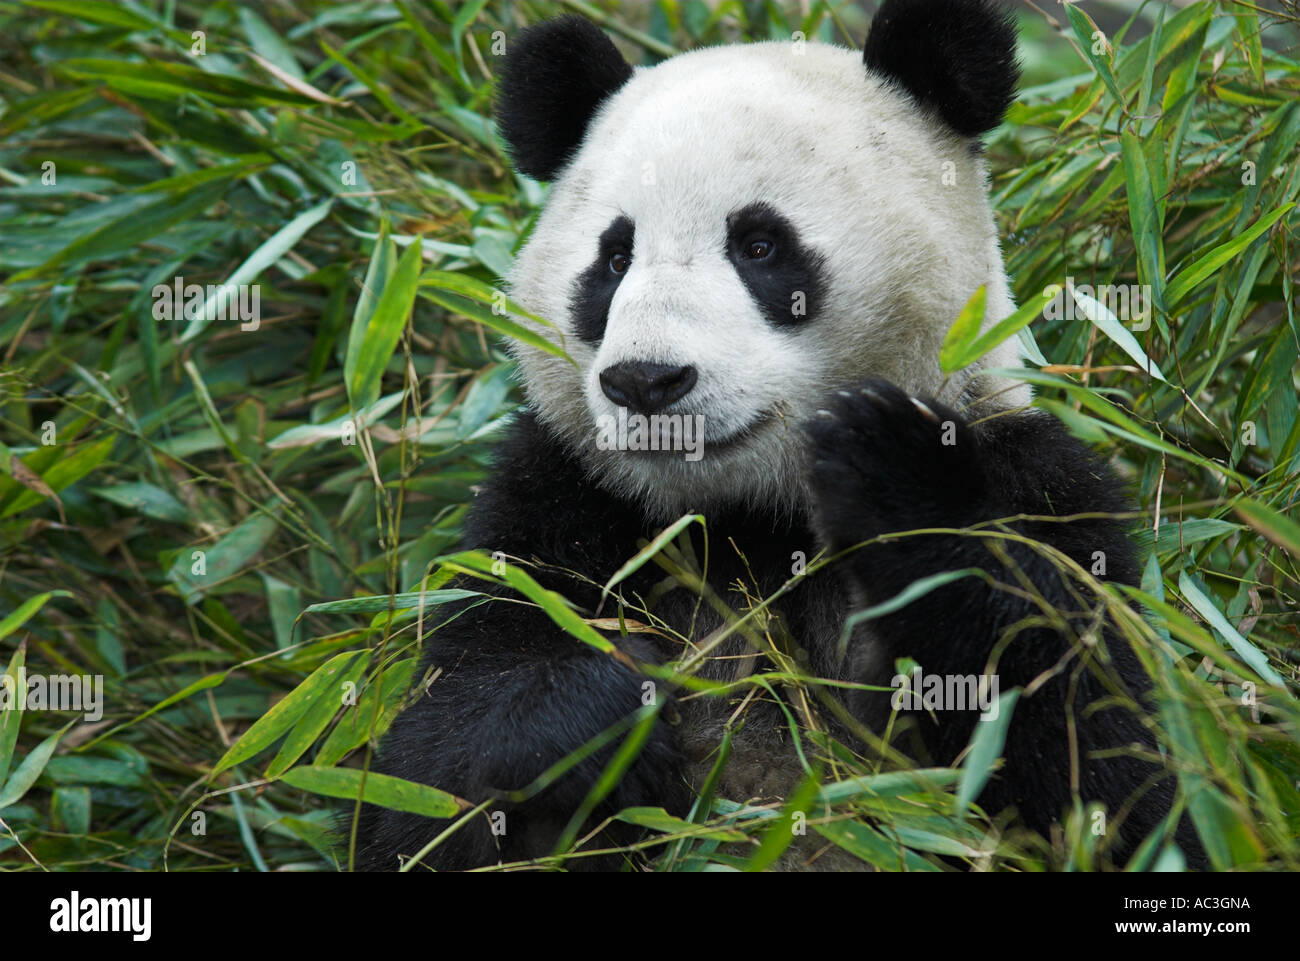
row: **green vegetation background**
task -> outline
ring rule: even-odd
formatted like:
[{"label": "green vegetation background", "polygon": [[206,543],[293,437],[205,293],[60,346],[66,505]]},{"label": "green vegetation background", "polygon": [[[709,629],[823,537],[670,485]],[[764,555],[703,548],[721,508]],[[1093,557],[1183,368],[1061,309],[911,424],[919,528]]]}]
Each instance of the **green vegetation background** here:
[{"label": "green vegetation background", "polygon": [[[702,44],[793,36],[860,44],[868,17],[857,4],[670,0],[641,3],[399,0],[395,3],[0,0],[0,669],[105,677],[105,715],[94,724],[71,712],[0,711],[0,868],[325,870],[347,862],[347,845],[331,846],[326,796],[355,798],[369,747],[399,706],[439,594],[420,613],[403,593],[445,584],[462,516],[502,424],[521,401],[500,338],[515,333],[490,300],[545,192],[510,172],[489,118],[500,49],[521,26],[566,10],[592,16],[641,64]],[[1300,84],[1295,3],[1270,11],[1224,2],[1049,8],[1065,20],[1022,9],[1022,97],[990,142],[992,186],[1021,313],[1000,332],[1036,341],[1047,370],[1031,375],[1043,405],[1112,459],[1140,499],[1133,529],[1148,559],[1142,593],[1106,591],[1107,604],[1142,603],[1149,616],[1122,622],[1158,684],[1163,743],[1216,868],[1300,868],[1300,712],[1297,708],[1300,422],[1297,418],[1296,200],[1300,187]],[[1011,869],[1086,868],[1107,863],[1088,811],[1074,811],[1061,835],[1039,844],[1014,837],[967,805],[998,750],[981,742],[960,771],[900,776],[900,762],[832,754],[831,769],[801,792],[821,836],[882,870],[944,870],[939,854]],[[638,811],[668,869],[766,865],[789,839],[790,807],[738,808],[713,798],[689,824]],[[1137,332],[1108,318],[1040,319],[1041,291],[1069,278],[1080,284],[1150,284],[1158,303],[1151,329]],[[152,288],[180,276],[188,283],[260,283],[261,324],[155,318]],[[367,790],[384,803],[447,814],[457,803],[439,792],[369,779]],[[1155,836],[1135,866],[1179,868],[1180,854]],[[975,341],[959,330],[944,359],[958,367]],[[368,428],[348,444],[338,434],[356,410]],[[1092,15],[1111,46],[1096,43]]]}]

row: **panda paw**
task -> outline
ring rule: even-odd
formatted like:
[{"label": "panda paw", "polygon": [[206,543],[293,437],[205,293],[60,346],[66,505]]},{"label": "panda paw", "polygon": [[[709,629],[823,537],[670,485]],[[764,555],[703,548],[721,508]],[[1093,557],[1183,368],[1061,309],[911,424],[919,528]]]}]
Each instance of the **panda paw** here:
[{"label": "panda paw", "polygon": [[816,523],[831,548],[840,549],[886,533],[933,527],[956,527],[971,524],[982,486],[977,437],[957,412],[931,399],[914,398],[888,381],[872,379],[856,389],[834,391],[806,428],[810,442],[809,479]]}]

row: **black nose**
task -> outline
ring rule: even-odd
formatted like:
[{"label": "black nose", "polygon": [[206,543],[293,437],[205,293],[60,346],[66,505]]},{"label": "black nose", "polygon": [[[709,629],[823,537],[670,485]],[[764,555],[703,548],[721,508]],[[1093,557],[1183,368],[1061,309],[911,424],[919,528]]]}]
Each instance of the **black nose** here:
[{"label": "black nose", "polygon": [[675,366],[646,362],[621,362],[602,371],[599,378],[604,394],[616,404],[646,414],[658,412],[690,392],[697,380],[697,372],[693,366]]}]

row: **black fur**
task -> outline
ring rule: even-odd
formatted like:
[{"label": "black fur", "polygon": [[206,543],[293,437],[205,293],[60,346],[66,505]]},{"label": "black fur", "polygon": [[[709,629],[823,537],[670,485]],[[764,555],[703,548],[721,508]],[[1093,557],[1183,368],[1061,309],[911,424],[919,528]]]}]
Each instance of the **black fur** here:
[{"label": "black fur", "polygon": [[541,180],[552,180],[575,153],[597,108],[632,76],[632,70],[606,35],[597,27],[581,17],[568,16],[542,22],[523,31],[510,44],[497,92],[496,114],[501,135],[509,147],[514,166],[521,172]]},{"label": "black fur", "polygon": [[901,86],[922,104],[935,110],[950,128],[971,138],[998,126],[1014,98],[1019,71],[1015,56],[1016,37],[1013,19],[993,0],[886,0],[872,21],[864,50],[864,62],[872,71]]},{"label": "black fur", "polygon": [[[793,550],[841,549],[886,533],[917,528],[960,527],[1018,514],[1063,516],[1121,509],[1124,502],[1105,468],[1049,416],[1035,412],[999,417],[974,427],[932,400],[927,414],[891,384],[875,382],[827,401],[828,414],[810,425],[815,515],[801,520],[732,510],[710,516],[710,543],[735,543],[745,560],[714,548],[708,574],[713,590],[734,600],[738,580],[768,594],[789,577]],[[622,661],[580,644],[533,607],[494,600],[440,628],[429,643],[425,666],[441,672],[415,704],[398,717],[383,746],[375,769],[446,789],[475,803],[525,786],[552,763],[640,708],[643,678]],[[981,567],[1005,584],[1018,582],[980,538],[937,534],[860,547],[829,572],[811,577],[782,600],[780,613],[819,674],[888,687],[895,657],[911,656],[929,673],[980,674],[1004,631],[1037,611],[1028,600],[970,577],[947,586],[876,622],[874,631],[887,654],[866,674],[815,642],[816,607],[829,595],[851,595],[857,606],[888,599],[916,578],[962,567]],[[658,530],[635,505],[596,488],[576,458],[530,414],[518,421],[467,520],[465,543],[549,565],[532,571],[545,587],[562,592],[590,614],[599,606],[599,588],[561,571],[577,571],[600,584]],[[1091,752],[1137,745],[1152,751],[1153,742],[1137,715],[1117,707],[1088,714],[1084,708],[1108,692],[1077,655],[1060,677],[1019,700],[1008,732],[1005,769],[992,779],[979,800],[991,813],[1013,804],[1030,826],[1044,832],[1065,810],[1071,798],[1067,709],[1078,719],[1081,796],[1106,802],[1111,818],[1159,768],[1138,758],[1096,759]],[[424,862],[435,868],[456,869],[547,854],[614,749],[612,744],[531,800],[507,810],[507,834],[495,839],[481,817],[436,849]],[[593,814],[593,821],[628,805],[652,805],[683,814],[689,797],[681,775],[682,748],[672,726],[661,721],[630,771]],[[1066,522],[1016,521],[1009,528],[1045,542],[1090,567],[1094,550],[1105,551],[1111,576],[1131,583],[1137,574],[1129,541],[1117,521],[1097,517]],[[390,871],[443,830],[448,823],[367,806],[361,828],[360,867]],[[1016,633],[996,663],[1003,691],[1027,684],[1071,649],[1070,639],[1043,626]],[[1088,621],[1090,609],[1050,564],[1022,545],[1005,542],[1012,564],[1078,629]],[[950,764],[969,740],[975,716],[941,712],[938,723],[918,717],[921,750],[933,763]],[[1168,776],[1145,794],[1120,831],[1112,853],[1123,859],[1170,808],[1174,782]],[[662,662],[682,654],[653,634],[608,635],[626,653],[643,662]],[[1148,686],[1130,651],[1108,633],[1105,652],[1130,694],[1139,700]],[[852,711],[877,729],[889,712],[888,695],[858,695],[847,700]],[[648,596],[663,574],[647,564],[624,587],[629,596]],[[666,604],[665,620],[688,633],[693,606]],[[1178,838],[1194,863],[1201,863],[1195,839],[1184,829]],[[574,859],[570,867],[614,867],[611,862]],[[944,422],[951,420],[956,446],[942,444]],[[1070,701],[1070,674],[1080,674]]]},{"label": "black fur", "polygon": [[[833,553],[892,532],[937,528],[966,528],[992,519],[1025,515],[1049,517],[1122,513],[1128,507],[1108,469],[1045,413],[1005,414],[975,428],[937,401],[924,399],[925,411],[893,384],[874,380],[855,391],[840,392],[811,427],[817,529]],[[1130,748],[1154,756],[1157,745],[1138,715],[1119,707],[1087,712],[1087,706],[1112,695],[1092,659],[1108,657],[1110,671],[1141,706],[1150,682],[1130,648],[1109,628],[1103,632],[1104,650],[1089,655],[1080,646],[1063,670],[1059,662],[1072,643],[1051,627],[1012,628],[1037,610],[1025,599],[971,577],[954,581],[875,623],[886,666],[905,656],[917,661],[928,675],[980,674],[996,640],[1011,628],[1010,641],[992,666],[1004,693],[1057,669],[1056,677],[1016,704],[1005,747],[1006,771],[987,786],[979,802],[991,813],[1014,805],[1027,825],[1044,834],[1071,801],[1068,714],[1077,722],[1080,797],[1105,802],[1111,818],[1156,769],[1151,763],[1130,755],[1088,760],[1096,753]],[[845,558],[843,570],[858,607],[893,598],[917,578],[947,570],[981,568],[1016,588],[1021,575],[1079,639],[1087,637],[1096,606],[1041,553],[1025,544],[966,535],[932,534],[891,539],[862,547]],[[1101,551],[1108,580],[1137,585],[1138,572],[1131,543],[1116,520],[1096,516],[1069,521],[1023,520],[1004,527],[1055,548],[1090,571]],[[938,724],[924,717],[918,725],[925,749],[936,763],[949,763],[969,741],[978,717],[969,712],[941,714]],[[1123,858],[1155,828],[1172,803],[1174,780],[1169,776],[1152,788],[1121,827],[1115,854]],[[859,693],[849,700],[855,713],[871,725],[882,725],[890,713],[889,694]],[[1177,837],[1194,864],[1204,856],[1187,821]],[[1005,551],[1010,567],[995,558],[988,545],[997,543]]]},{"label": "black fur", "polygon": [[634,225],[632,219],[621,215],[613,221],[600,236],[596,256],[589,267],[575,280],[571,301],[574,330],[579,338],[590,344],[596,344],[603,338],[613,297],[625,274],[615,273],[610,266],[610,259],[617,252],[631,257],[634,240]]},{"label": "black fur", "polygon": [[[822,257],[802,243],[793,225],[769,204],[752,203],[728,216],[727,253],[740,278],[768,321],[775,326],[792,326],[812,321],[822,301],[824,286]],[[762,259],[752,259],[746,255],[747,246],[757,240],[767,241],[772,245],[770,254]]]}]

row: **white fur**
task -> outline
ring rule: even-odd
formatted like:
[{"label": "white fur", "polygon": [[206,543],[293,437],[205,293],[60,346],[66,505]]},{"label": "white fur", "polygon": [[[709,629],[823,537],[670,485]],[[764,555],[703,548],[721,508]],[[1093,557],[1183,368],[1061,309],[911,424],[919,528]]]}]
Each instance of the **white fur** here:
[{"label": "white fur", "polygon": [[[962,307],[981,284],[987,285],[986,327],[1014,310],[987,197],[987,172],[970,141],[943,128],[904,95],[865,71],[860,52],[828,45],[777,42],[701,49],[634,72],[632,79],[600,108],[576,157],[552,186],[549,200],[508,281],[512,296],[526,309],[554,323],[577,367],[523,344],[514,347],[527,394],[542,418],[582,454],[604,484],[640,499],[663,518],[740,499],[792,508],[805,501],[805,461],[800,424],[814,414],[827,392],[875,375],[962,408],[982,397],[985,410],[1028,404],[1028,387],[964,371],[945,381],[937,365],[938,346]],[[803,243],[824,255],[828,289],[816,317],[799,326],[779,329],[765,321],[725,255],[726,218],[733,210],[761,200],[791,221]],[[599,371],[624,359],[696,366],[698,385],[669,412],[705,415],[705,456],[695,463],[674,452],[642,453],[598,450],[595,419],[617,410],[599,389]],[[575,278],[595,260],[599,235],[621,214],[636,223],[632,265],[613,298],[604,340],[594,349],[572,334],[571,301]],[[1021,357],[1014,339],[987,355],[984,366],[1017,367]],[[944,185],[945,163],[951,162],[956,185]],[[555,330],[537,329],[559,342]]]}]

